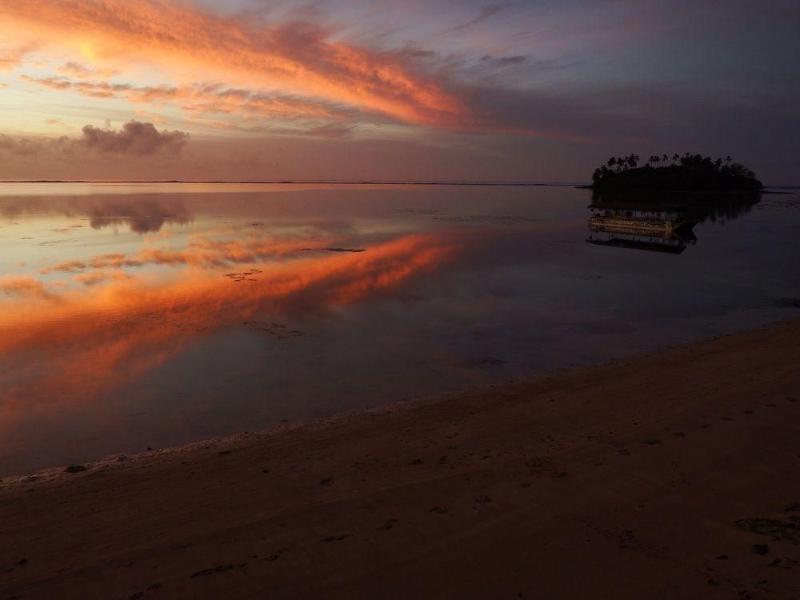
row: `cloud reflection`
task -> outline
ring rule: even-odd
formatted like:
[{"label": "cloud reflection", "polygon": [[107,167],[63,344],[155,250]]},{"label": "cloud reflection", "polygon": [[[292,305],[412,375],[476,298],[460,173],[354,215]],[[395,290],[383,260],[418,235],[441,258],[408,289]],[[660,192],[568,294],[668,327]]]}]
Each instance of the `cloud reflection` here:
[{"label": "cloud reflection", "polygon": [[314,254],[288,262],[254,263],[243,280],[232,279],[220,270],[183,269],[179,277],[164,284],[147,275],[133,278],[118,271],[98,271],[78,276],[85,285],[77,289],[64,289],[59,293],[46,290],[43,284],[31,278],[5,278],[0,289],[20,292],[5,300],[0,311],[0,357],[8,367],[0,377],[0,388],[5,390],[0,403],[0,429],[19,412],[40,405],[92,400],[102,393],[119,388],[168,361],[209,335],[259,317],[295,311],[319,311],[369,298],[395,289],[419,275],[435,270],[459,251],[459,239],[445,235],[410,235],[380,244],[362,253],[336,253]]},{"label": "cloud reflection", "polygon": [[184,225],[193,222],[193,214],[180,199],[157,200],[144,198],[137,198],[129,200],[115,199],[101,199],[74,197],[67,198],[51,197],[36,197],[38,198],[4,199],[0,204],[0,215],[11,220],[23,215],[58,215],[68,217],[88,217],[91,228],[99,230],[108,227],[129,227],[131,231],[141,234],[159,232],[165,224],[176,225]]}]

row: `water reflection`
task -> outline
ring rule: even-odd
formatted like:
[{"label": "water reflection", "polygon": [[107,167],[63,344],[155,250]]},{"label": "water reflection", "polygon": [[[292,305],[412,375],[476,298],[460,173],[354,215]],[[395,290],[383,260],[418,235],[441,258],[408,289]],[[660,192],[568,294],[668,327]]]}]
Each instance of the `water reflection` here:
[{"label": "water reflection", "polygon": [[[0,290],[22,301],[6,301],[0,314],[0,357],[15,367],[0,374],[0,386],[4,390],[0,416],[8,418],[17,406],[90,400],[105,392],[112,391],[163,364],[187,347],[220,330],[239,327],[259,331],[280,338],[302,334],[275,319],[285,319],[287,314],[322,310],[351,303],[398,288],[413,277],[439,267],[458,250],[457,237],[411,235],[371,247],[368,252],[343,252],[338,248],[311,253],[303,246],[304,257],[281,263],[262,262],[243,271],[227,272],[216,267],[226,266],[226,246],[215,254],[203,254],[199,260],[204,268],[185,271],[163,282],[114,270],[111,275],[101,271],[98,280],[82,288],[47,287],[32,277],[0,278]],[[184,255],[160,257],[155,253],[154,260],[190,265]],[[142,265],[123,258],[114,263],[118,268]],[[243,256],[264,260],[266,253],[254,257],[245,251]],[[75,268],[82,269],[97,262],[89,260]],[[91,276],[99,272],[92,270],[77,277]]]},{"label": "water reflection", "polygon": [[[502,381],[549,369],[600,361],[747,326],[763,314],[791,311],[800,292],[797,270],[785,267],[800,259],[800,210],[773,202],[724,229],[718,225],[745,214],[754,201],[697,206],[683,198],[664,198],[657,212],[650,201],[595,197],[591,214],[601,217],[645,219],[649,237],[691,245],[693,232],[704,242],[691,248],[692,261],[666,261],[655,252],[607,253],[584,243],[589,194],[572,188],[270,186],[244,190],[171,186],[158,192],[136,187],[89,195],[0,195],[0,476],[52,465],[80,462],[115,452],[131,452],[338,413],[403,399]],[[627,236],[626,225],[595,218],[593,235]]]},{"label": "water reflection", "polygon": [[591,214],[588,221],[590,233],[587,242],[594,245],[615,247],[682,255],[688,246],[698,243],[693,228],[704,220],[723,221],[735,219],[749,212],[761,199],[761,193],[723,194],[677,194],[663,193],[644,196],[640,193],[635,194],[595,192],[589,208]]},{"label": "water reflection", "polygon": [[133,232],[140,234],[159,232],[165,224],[187,225],[193,221],[193,215],[180,198],[139,198],[129,200],[121,199],[100,199],[89,197],[22,197],[15,199],[4,198],[0,205],[0,216],[10,220],[40,215],[57,215],[65,217],[88,219],[91,228],[98,230],[105,228],[127,227]]}]

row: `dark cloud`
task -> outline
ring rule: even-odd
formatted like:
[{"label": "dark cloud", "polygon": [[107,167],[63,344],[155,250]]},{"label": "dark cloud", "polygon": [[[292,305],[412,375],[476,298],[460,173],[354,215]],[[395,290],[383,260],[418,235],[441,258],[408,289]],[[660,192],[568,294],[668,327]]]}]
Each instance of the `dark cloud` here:
[{"label": "dark cloud", "polygon": [[50,158],[74,161],[94,155],[122,155],[132,157],[177,156],[188,142],[189,134],[181,131],[158,131],[152,123],[145,123],[132,120],[124,125],[122,130],[102,129],[89,125],[84,127],[80,138],[63,137],[53,138],[23,137],[0,134],[0,156],[5,154],[10,158],[26,159],[30,160]]},{"label": "dark cloud", "polygon": [[124,154],[143,156],[163,153],[178,154],[187,143],[189,134],[179,131],[158,131],[152,123],[145,123],[132,120],[124,125],[121,131],[96,128],[90,125],[85,126],[82,131],[83,135],[81,141],[86,147],[103,153]]},{"label": "dark cloud", "polygon": [[26,157],[29,156],[34,156],[42,149],[42,142],[25,138],[19,138],[3,134],[0,134],[0,152]]},{"label": "dark cloud", "polygon": [[641,116],[633,116],[618,104],[613,105],[613,110],[607,110],[603,102],[598,101],[598,94],[590,95],[512,89],[480,85],[464,91],[470,98],[470,102],[476,121],[472,126],[476,129],[482,129],[545,138],[588,142],[609,138],[618,139],[631,137],[633,133],[639,131],[643,120]]},{"label": "dark cloud", "polygon": [[497,57],[486,55],[481,58],[481,62],[501,67],[517,65],[526,61],[526,57],[521,55],[505,56],[501,57]]},{"label": "dark cloud", "polygon": [[330,138],[344,138],[350,136],[353,132],[356,126],[352,126],[333,124],[329,124],[314,128],[313,128],[307,132],[309,135]]},{"label": "dark cloud", "polygon": [[43,154],[49,154],[58,153],[69,154],[73,145],[73,141],[66,137],[52,138],[30,138],[13,136],[4,134],[0,134],[0,155],[5,154],[12,157],[35,158]]},{"label": "dark cloud", "polygon": [[800,113],[791,99],[763,92],[758,103],[749,101],[743,96],[716,96],[709,91],[688,83],[684,85],[649,84],[611,85],[561,91],[516,90],[481,85],[464,92],[470,97],[470,103],[477,120],[475,127],[545,138],[585,142],[594,144],[611,143],[632,145],[646,143],[656,151],[697,151],[730,153],[742,156],[743,152],[787,153],[800,134]]},{"label": "dark cloud", "polygon": [[492,4],[486,6],[481,9],[478,15],[474,18],[451,29],[450,32],[457,32],[466,30],[485,21],[498,14],[508,6],[507,4]]}]

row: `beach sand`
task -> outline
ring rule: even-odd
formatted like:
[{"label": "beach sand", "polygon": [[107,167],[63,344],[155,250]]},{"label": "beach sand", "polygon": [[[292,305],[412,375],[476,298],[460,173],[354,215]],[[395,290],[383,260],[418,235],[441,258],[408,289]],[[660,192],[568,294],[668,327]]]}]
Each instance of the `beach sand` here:
[{"label": "beach sand", "polygon": [[800,598],[800,322],[795,321],[630,360],[544,376],[524,382],[405,404],[270,433],[249,434],[133,457],[110,458],[69,474],[62,468],[0,482],[0,598],[382,598]]}]

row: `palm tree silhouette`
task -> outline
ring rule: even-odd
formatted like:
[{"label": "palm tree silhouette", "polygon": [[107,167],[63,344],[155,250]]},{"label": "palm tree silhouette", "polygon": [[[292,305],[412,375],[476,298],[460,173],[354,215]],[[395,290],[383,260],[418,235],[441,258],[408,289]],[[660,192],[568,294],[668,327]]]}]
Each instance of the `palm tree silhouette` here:
[{"label": "palm tree silhouette", "polygon": [[[688,184],[693,189],[736,189],[759,190],[763,187],[753,171],[736,162],[729,155],[724,159],[714,158],[697,153],[688,152],[682,155],[673,154],[670,161],[670,154],[654,154],[649,156],[645,163],[645,170],[637,168],[640,163],[640,155],[611,156],[604,165],[595,170],[593,174],[594,187],[608,187],[614,189],[636,189],[648,186],[667,188],[671,186],[682,189]],[[663,172],[655,173],[654,171],[664,166]]]}]

